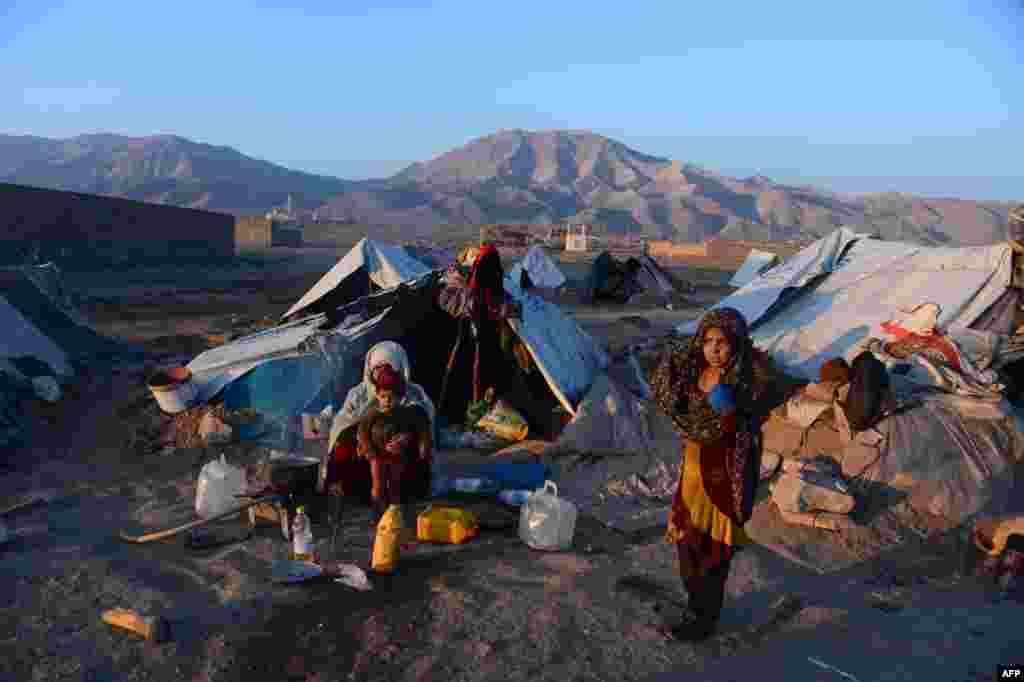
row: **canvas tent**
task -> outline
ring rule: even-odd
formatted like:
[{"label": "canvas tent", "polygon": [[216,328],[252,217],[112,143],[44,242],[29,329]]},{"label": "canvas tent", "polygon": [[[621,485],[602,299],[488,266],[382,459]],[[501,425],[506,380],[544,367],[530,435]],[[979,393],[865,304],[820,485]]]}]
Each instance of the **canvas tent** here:
[{"label": "canvas tent", "polygon": [[556,289],[565,284],[566,278],[544,248],[538,245],[534,245],[528,250],[523,259],[513,264],[506,273],[507,280],[514,286],[519,287],[523,283],[522,276],[525,271],[532,286],[544,289]]},{"label": "canvas tent", "polygon": [[[294,415],[340,401],[362,378],[364,354],[378,341],[391,340],[401,343],[409,355],[415,381],[437,400],[444,370],[456,336],[456,323],[435,304],[441,286],[441,272],[430,272],[393,288],[365,296],[345,306],[243,338],[196,356],[189,364],[201,403],[221,396],[234,407],[257,406],[264,411]],[[597,374],[608,365],[608,357],[600,345],[557,307],[533,295],[509,291],[522,307],[522,319],[511,321],[514,330],[527,349],[536,370],[532,375],[531,388],[573,414]],[[453,381],[467,386],[472,367],[460,361]],[[450,406],[453,417],[462,419],[464,406]]]},{"label": "canvas tent", "polygon": [[387,289],[425,274],[433,268],[415,259],[403,248],[363,238],[297,302],[281,318],[287,319],[329,311],[378,290]]},{"label": "canvas tent", "polygon": [[80,365],[94,366],[99,361],[108,360],[129,350],[124,344],[104,337],[91,328],[73,307],[59,271],[53,264],[0,269],[0,325],[3,329],[0,339],[0,446],[9,447],[22,438],[25,425],[19,411],[19,401],[34,394],[32,379],[41,376],[52,376],[60,383],[72,382]]},{"label": "canvas tent", "polygon": [[772,267],[778,264],[780,260],[776,254],[762,251],[756,249],[752,249],[741,266],[730,280],[729,285],[735,287],[740,287],[744,286]]},{"label": "canvas tent", "polygon": [[4,332],[0,337],[0,358],[33,357],[46,363],[58,377],[72,377],[75,373],[74,364],[123,352],[125,348],[122,344],[99,334],[84,322],[77,312],[61,302],[50,297],[35,279],[46,276],[58,290],[63,290],[59,274],[51,265],[44,274],[35,269],[11,268],[0,270],[0,319]]},{"label": "canvas tent", "polygon": [[[836,356],[850,359],[867,347],[878,356],[879,348],[871,339],[891,338],[892,322],[917,317],[922,309],[934,315],[938,332],[928,338],[954,340],[959,359],[964,361],[957,373],[990,374],[1004,360],[1020,353],[1019,337],[1013,336],[1020,293],[1014,282],[1014,256],[1008,244],[955,248],[938,248],[882,241],[842,228],[814,243],[785,262],[758,277],[714,306],[739,309],[751,324],[753,341],[787,372],[815,382],[822,363]],[[963,382],[924,387],[908,373],[894,372],[890,375],[901,407],[872,428],[855,434],[851,443],[841,440],[831,418],[805,428],[772,418],[765,430],[765,450],[797,458],[824,451],[836,458],[858,494],[858,506],[865,510],[888,507],[902,498],[914,509],[960,523],[979,513],[1001,513],[1010,502],[1016,464],[1024,461],[1024,437],[1019,416],[1007,401],[982,397]],[[940,366],[912,352],[904,361]],[[679,326],[680,334],[693,334],[697,321]],[[817,431],[830,442],[811,445]],[[788,429],[793,452],[782,446]]]},{"label": "canvas tent", "polygon": [[658,297],[663,305],[670,305],[678,291],[683,285],[648,256],[631,257],[624,262],[619,262],[609,252],[605,251],[597,256],[588,275],[582,298],[584,303],[607,302],[626,304],[636,296],[646,291]]},{"label": "canvas tent", "polygon": [[444,268],[454,263],[457,257],[457,253],[456,249],[449,247],[441,247],[425,244],[406,244],[402,248],[410,257],[428,266],[433,269],[439,269]]},{"label": "canvas tent", "polygon": [[[967,328],[1005,335],[1013,334],[1013,316],[1020,294],[1012,285],[1013,255],[1010,247],[1004,243],[978,247],[940,248],[877,240],[843,227],[812,244],[782,264],[761,275],[712,307],[733,307],[740,311],[751,325],[754,344],[768,352],[777,363],[791,373],[815,381],[822,364],[832,357],[852,355],[871,336],[878,336],[880,325],[922,304],[935,303],[940,307],[938,325],[945,329]],[[698,320],[679,325],[680,334],[693,334]]]}]

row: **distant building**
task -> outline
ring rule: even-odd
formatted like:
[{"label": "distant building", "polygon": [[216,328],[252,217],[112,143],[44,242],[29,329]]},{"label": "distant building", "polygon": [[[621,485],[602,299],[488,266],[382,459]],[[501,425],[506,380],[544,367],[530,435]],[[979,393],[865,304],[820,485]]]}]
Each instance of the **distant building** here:
[{"label": "distant building", "polygon": [[231,215],[82,193],[61,191],[4,183],[0,183],[0,262],[10,264],[53,260],[62,265],[81,262],[116,264],[128,264],[158,260],[195,260],[229,258],[234,254],[234,219]]},{"label": "distant building", "polygon": [[244,216],[236,219],[234,234],[235,249],[237,253],[255,252],[273,247],[301,247],[303,243],[303,230],[301,224],[295,222],[279,220],[268,217],[254,216]]}]

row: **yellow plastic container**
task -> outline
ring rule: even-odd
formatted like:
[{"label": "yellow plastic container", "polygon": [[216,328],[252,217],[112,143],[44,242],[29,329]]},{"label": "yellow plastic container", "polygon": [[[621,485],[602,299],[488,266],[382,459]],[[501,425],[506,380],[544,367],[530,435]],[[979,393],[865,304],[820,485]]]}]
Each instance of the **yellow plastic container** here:
[{"label": "yellow plastic container", "polygon": [[434,507],[419,514],[417,521],[417,536],[420,541],[453,544],[461,544],[476,536],[478,531],[478,524],[476,516],[470,512],[463,509],[448,507]]},{"label": "yellow plastic container", "polygon": [[391,573],[396,569],[400,555],[403,526],[401,508],[397,505],[390,505],[385,512],[377,526],[376,535],[373,549],[371,566],[373,570],[379,573]]}]

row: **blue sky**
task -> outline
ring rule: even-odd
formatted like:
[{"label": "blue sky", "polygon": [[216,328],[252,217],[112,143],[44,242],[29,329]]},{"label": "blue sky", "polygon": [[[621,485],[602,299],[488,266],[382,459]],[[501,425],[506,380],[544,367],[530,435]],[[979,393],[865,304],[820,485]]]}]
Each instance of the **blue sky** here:
[{"label": "blue sky", "polygon": [[594,130],[647,153],[692,162],[735,175],[761,173],[779,180],[816,182],[840,191],[896,191],[996,199],[1024,199],[1024,4],[1020,0],[805,2],[533,2],[305,2],[298,8],[231,0],[196,2],[0,0],[0,132],[58,137],[101,131],[137,135],[173,133],[300,169],[352,178],[385,175],[501,128]]}]

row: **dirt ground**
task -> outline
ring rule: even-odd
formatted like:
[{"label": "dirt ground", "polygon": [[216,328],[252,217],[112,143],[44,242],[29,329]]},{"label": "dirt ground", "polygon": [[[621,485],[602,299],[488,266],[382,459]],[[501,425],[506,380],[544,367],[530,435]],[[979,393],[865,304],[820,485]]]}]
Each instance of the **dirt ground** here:
[{"label": "dirt ground", "polygon": [[[186,547],[183,536],[142,546],[118,541],[118,532],[168,527],[191,519],[196,472],[218,449],[152,450],[134,436],[155,408],[144,384],[150,367],[187,361],[209,344],[205,336],[239,321],[278,316],[342,255],[323,248],[292,258],[200,272],[187,268],[69,276],[84,311],[101,331],[133,340],[146,350],[146,358],[88,377],[53,410],[33,406],[33,447],[9,454],[0,476],[0,503],[38,493],[50,500],[5,519],[14,536],[0,552],[0,680],[304,681],[593,680],[991,680],[997,663],[1020,662],[1020,604],[999,600],[992,590],[960,573],[958,536],[938,529],[876,526],[870,533],[846,535],[784,527],[769,502],[760,504],[749,527],[756,543],[738,555],[729,579],[727,605],[718,635],[697,645],[667,642],[658,629],[678,616],[685,597],[660,529],[630,536],[581,517],[572,551],[546,554],[528,549],[517,539],[517,512],[489,503],[475,504],[484,530],[479,538],[463,546],[410,545],[395,576],[372,576],[374,590],[363,594],[328,580],[287,587],[270,582],[270,565],[289,551],[276,526],[262,524],[246,541],[200,552]],[[696,306],[666,310],[649,301],[610,309],[564,303],[585,328],[614,347],[646,341],[699,314]],[[369,510],[346,506],[336,546],[322,516],[313,521],[319,551],[329,559],[368,567],[372,541]],[[100,622],[103,609],[126,607],[164,616],[172,623],[172,642],[154,645]],[[722,296],[729,272],[696,271],[702,288],[689,301],[702,306]],[[258,456],[252,448],[225,447],[236,464]]]}]

